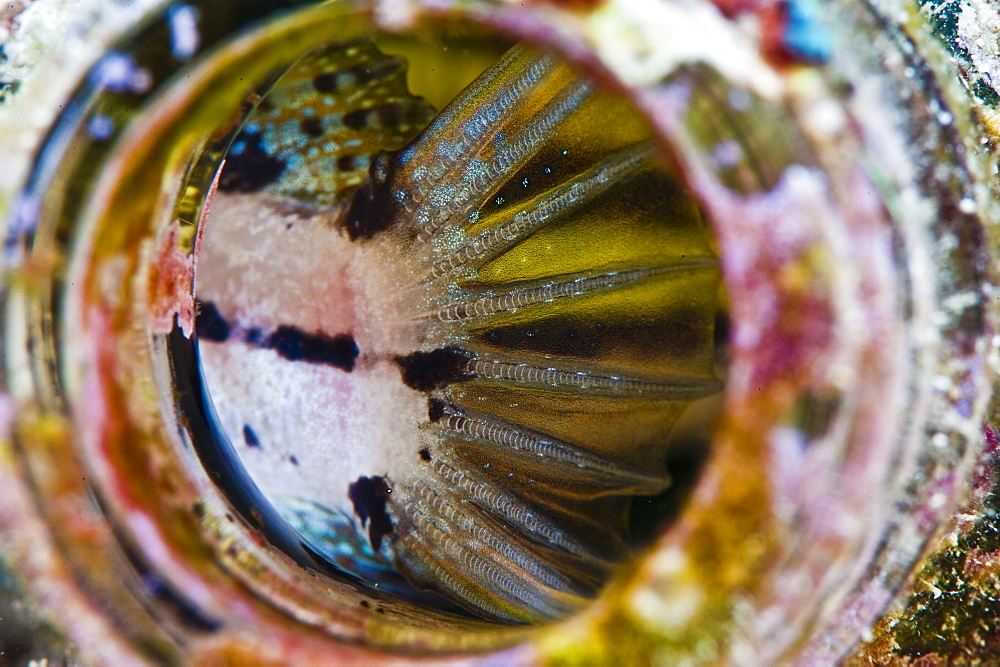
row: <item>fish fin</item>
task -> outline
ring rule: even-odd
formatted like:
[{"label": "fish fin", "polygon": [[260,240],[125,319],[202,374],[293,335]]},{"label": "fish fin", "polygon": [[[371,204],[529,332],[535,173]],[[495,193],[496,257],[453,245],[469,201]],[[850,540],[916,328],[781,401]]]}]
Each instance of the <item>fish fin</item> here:
[{"label": "fish fin", "polygon": [[364,179],[376,153],[395,150],[406,144],[434,115],[434,109],[424,99],[408,92],[405,59],[383,53],[370,41],[360,40],[323,46],[299,60],[265,93],[251,119],[234,141],[220,180],[221,191],[257,192],[261,190],[319,206],[332,206],[342,201],[345,193],[357,187]]}]

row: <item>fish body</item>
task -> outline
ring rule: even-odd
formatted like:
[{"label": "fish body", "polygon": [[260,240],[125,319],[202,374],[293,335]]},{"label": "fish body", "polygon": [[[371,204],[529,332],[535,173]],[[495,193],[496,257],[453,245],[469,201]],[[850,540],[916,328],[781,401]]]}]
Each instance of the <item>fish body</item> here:
[{"label": "fish body", "polygon": [[366,42],[326,46],[293,66],[270,90],[237,138],[206,221],[196,275],[200,363],[220,425],[259,490],[318,552],[349,574],[415,600],[429,591],[479,615],[507,622],[536,622],[562,617],[592,597],[625,553],[630,498],[660,493],[667,487],[666,446],[676,420],[692,402],[719,391],[712,344],[719,271],[695,203],[659,167],[641,123],[607,123],[628,106],[594,90],[563,62],[516,46],[436,116],[425,101],[406,92],[404,62]]}]

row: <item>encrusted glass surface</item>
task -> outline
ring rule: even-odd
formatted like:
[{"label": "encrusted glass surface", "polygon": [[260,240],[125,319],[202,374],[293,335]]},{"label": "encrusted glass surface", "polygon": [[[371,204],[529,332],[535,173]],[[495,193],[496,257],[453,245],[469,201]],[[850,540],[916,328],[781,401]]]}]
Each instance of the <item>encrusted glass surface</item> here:
[{"label": "encrusted glass surface", "polygon": [[0,11],[0,58],[0,216],[5,222],[4,394],[0,397],[0,614],[18,617],[0,630],[0,652],[94,663],[382,662],[404,656],[513,664],[586,661],[610,664],[993,659],[996,555],[990,396],[995,375],[996,55],[1000,13],[993,2],[659,0],[652,2],[505,2],[120,3],[88,0],[86,12],[41,0]]}]

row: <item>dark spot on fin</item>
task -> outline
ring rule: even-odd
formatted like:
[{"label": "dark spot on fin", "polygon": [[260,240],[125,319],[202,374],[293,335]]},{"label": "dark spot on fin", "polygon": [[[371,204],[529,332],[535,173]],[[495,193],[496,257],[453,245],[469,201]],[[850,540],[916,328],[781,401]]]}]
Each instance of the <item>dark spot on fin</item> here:
[{"label": "dark spot on fin", "polygon": [[337,72],[328,72],[316,76],[313,80],[313,86],[317,92],[325,94],[336,92],[337,87]]},{"label": "dark spot on fin", "polygon": [[366,240],[389,228],[393,220],[391,205],[392,199],[389,193],[392,174],[392,153],[379,153],[373,160],[369,172],[370,178],[356,190],[346,213],[342,218],[341,225],[351,241]]},{"label": "dark spot on fin", "polygon": [[419,454],[422,461],[428,462],[432,460],[432,455],[431,457],[430,451],[427,447],[420,449]]},{"label": "dark spot on fin", "polygon": [[428,402],[428,418],[431,423],[436,423],[444,416],[445,410],[445,402],[440,399],[431,397]]},{"label": "dark spot on fin", "polygon": [[383,477],[377,476],[361,477],[355,482],[349,485],[349,497],[353,505],[355,513],[360,519],[363,527],[367,525],[369,530],[369,539],[374,550],[378,551],[385,536],[391,534],[393,528],[391,519],[386,509],[386,502],[391,492],[389,485]]},{"label": "dark spot on fin", "polygon": [[274,105],[271,99],[265,96],[258,102],[257,110],[263,113],[269,113],[275,111]]},{"label": "dark spot on fin", "polygon": [[212,302],[199,302],[198,313],[196,317],[195,329],[199,339],[220,342],[227,340],[231,332],[231,327]]},{"label": "dark spot on fin", "polygon": [[259,438],[253,430],[248,424],[244,424],[243,429],[243,435],[246,446],[254,448],[261,448],[261,444]]},{"label": "dark spot on fin", "polygon": [[448,384],[471,379],[472,375],[468,371],[468,364],[474,358],[470,353],[457,347],[450,346],[427,352],[415,352],[409,355],[397,357],[396,361],[400,368],[403,381],[407,386],[418,391],[430,391],[442,388]]},{"label": "dark spot on fin", "polygon": [[291,464],[295,466],[299,466],[299,461],[295,455],[289,455],[288,459]]},{"label": "dark spot on fin", "polygon": [[350,77],[359,85],[364,85],[372,82],[378,80],[390,78],[401,74],[405,72],[405,61],[397,57],[390,56],[380,61],[374,61],[348,68],[342,72]]},{"label": "dark spot on fin", "polygon": [[341,171],[352,171],[355,167],[356,156],[347,154],[337,158],[337,168]]},{"label": "dark spot on fin", "polygon": [[353,371],[359,348],[350,334],[338,334],[332,337],[322,333],[309,334],[293,326],[281,325],[268,337],[263,346],[274,350],[283,357],[292,361],[303,361],[334,366],[348,372]]},{"label": "dark spot on fin", "polygon": [[218,188],[224,192],[238,192],[247,193],[256,192],[277,181],[286,170],[286,161],[268,152],[264,147],[260,131],[245,129],[238,136],[226,158],[226,162],[221,174]]},{"label": "dark spot on fin", "polygon": [[[312,82],[314,89],[323,94],[335,93],[341,86],[337,80],[343,81],[345,87],[352,87],[363,86],[374,81],[393,77],[405,71],[405,62],[398,58],[385,56],[381,54],[384,59],[343,68],[337,71],[326,72],[315,77]],[[365,46],[356,41],[353,46]],[[343,47],[331,47],[337,49]]]},{"label": "dark spot on fin", "polygon": [[423,119],[423,108],[407,100],[398,100],[367,108],[356,109],[343,115],[341,121],[343,125],[353,130],[361,130],[367,127],[385,127],[392,128],[419,124]]},{"label": "dark spot on fin", "polygon": [[342,118],[343,125],[351,129],[356,130],[362,129],[368,125],[368,117],[371,110],[362,108],[344,114]]},{"label": "dark spot on fin", "polygon": [[324,130],[322,122],[319,118],[313,117],[310,117],[300,120],[300,129],[302,133],[310,137],[315,138],[321,137],[324,133]]}]

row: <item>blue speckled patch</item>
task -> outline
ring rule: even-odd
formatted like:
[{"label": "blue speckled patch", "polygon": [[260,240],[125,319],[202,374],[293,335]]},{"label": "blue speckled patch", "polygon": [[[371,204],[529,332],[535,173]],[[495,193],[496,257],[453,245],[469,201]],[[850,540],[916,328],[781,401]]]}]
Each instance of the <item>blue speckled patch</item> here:
[{"label": "blue speckled patch", "polygon": [[301,59],[270,89],[257,108],[252,123],[247,125],[233,144],[220,183],[222,191],[253,192],[264,189],[309,203],[332,205],[339,201],[339,194],[360,184],[375,153],[399,148],[412,138],[433,116],[434,110],[425,100],[408,93],[405,62],[397,56],[386,56],[367,40],[326,46]]}]

